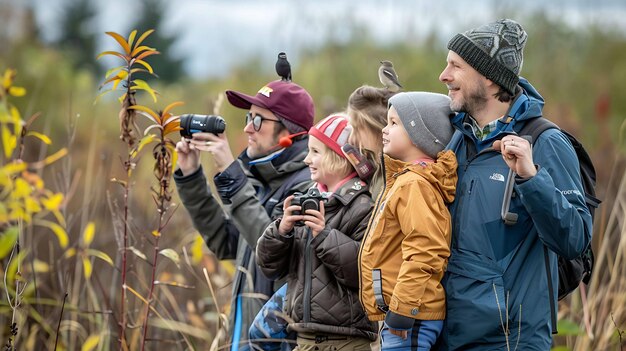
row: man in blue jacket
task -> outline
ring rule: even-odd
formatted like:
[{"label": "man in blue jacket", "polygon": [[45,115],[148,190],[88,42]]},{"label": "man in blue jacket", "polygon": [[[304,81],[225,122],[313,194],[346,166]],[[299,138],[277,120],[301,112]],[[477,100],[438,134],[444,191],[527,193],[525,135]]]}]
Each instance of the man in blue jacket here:
[{"label": "man in blue jacket", "polygon": [[[439,78],[448,88],[452,110],[459,112],[453,120],[456,132],[449,145],[456,153],[459,165],[456,201],[450,208],[453,219],[453,232],[450,261],[444,279],[447,301],[447,320],[442,341],[446,350],[549,350],[552,342],[550,304],[557,301],[555,288],[553,299],[549,296],[547,272],[543,246],[547,247],[553,287],[558,285],[557,254],[570,259],[580,256],[591,240],[591,217],[585,203],[576,155],[568,139],[557,128],[543,132],[533,146],[517,134],[528,120],[542,116],[543,99],[529,82],[519,77],[527,35],[523,28],[513,20],[504,19],[455,35],[448,43],[447,65]],[[501,217],[501,212],[506,180],[509,172],[514,172],[514,192],[509,210],[519,216],[515,225],[506,225]]]}]

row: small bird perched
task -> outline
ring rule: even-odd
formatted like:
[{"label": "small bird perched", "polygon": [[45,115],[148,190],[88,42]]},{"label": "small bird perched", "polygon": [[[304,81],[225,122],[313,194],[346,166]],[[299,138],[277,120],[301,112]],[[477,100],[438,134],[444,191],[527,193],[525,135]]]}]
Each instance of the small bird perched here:
[{"label": "small bird perched", "polygon": [[278,57],[277,61],[275,65],[276,73],[280,76],[282,81],[290,81],[292,80],[290,63],[287,60],[286,54],[283,52],[278,53]]},{"label": "small bird perched", "polygon": [[398,92],[402,87],[398,80],[398,77],[393,67],[392,62],[384,60],[380,62],[381,66],[379,67],[378,74],[380,82],[389,90],[393,92]]}]

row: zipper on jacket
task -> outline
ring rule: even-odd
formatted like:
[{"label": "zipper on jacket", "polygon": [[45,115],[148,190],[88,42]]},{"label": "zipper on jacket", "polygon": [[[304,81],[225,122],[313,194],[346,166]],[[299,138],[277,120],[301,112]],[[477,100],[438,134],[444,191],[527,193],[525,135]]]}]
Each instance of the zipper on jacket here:
[{"label": "zipper on jacket", "polygon": [[307,323],[310,322],[311,316],[311,292],[312,278],[311,255],[311,246],[312,236],[311,229],[307,227],[307,235],[305,249],[305,275],[303,297],[303,322]]},{"label": "zipper on jacket", "polygon": [[468,195],[470,195],[473,189],[474,184],[475,180],[473,178],[470,183],[469,189],[468,191]]},{"label": "zipper on jacket", "polygon": [[386,171],[384,161],[384,156],[381,152],[380,159],[382,168],[381,173],[383,177],[383,189],[379,196],[377,200],[369,221],[367,230],[362,239],[359,247],[358,260],[359,291],[360,296],[359,300],[361,305],[365,310],[365,307],[362,302],[363,298],[363,288],[361,263],[361,259],[363,247],[366,240],[372,229],[371,226],[375,217],[377,214],[381,203],[387,189],[386,182]]}]

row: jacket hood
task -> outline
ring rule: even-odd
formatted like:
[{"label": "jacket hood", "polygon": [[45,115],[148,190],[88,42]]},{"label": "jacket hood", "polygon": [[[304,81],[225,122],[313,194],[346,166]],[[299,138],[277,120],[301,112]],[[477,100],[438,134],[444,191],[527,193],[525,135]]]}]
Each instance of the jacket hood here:
[{"label": "jacket hood", "polygon": [[446,203],[451,203],[455,197],[457,177],[457,161],[453,152],[449,150],[440,152],[437,156],[436,162],[423,164],[408,163],[400,160],[394,159],[386,155],[384,157],[385,169],[387,182],[387,186],[394,182],[397,177],[402,174],[408,172],[412,172],[418,174],[427,180],[439,192]]}]

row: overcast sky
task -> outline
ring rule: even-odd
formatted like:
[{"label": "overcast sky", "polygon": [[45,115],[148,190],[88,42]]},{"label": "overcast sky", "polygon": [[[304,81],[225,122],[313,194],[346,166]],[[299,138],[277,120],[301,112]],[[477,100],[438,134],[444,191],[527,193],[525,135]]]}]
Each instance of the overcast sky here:
[{"label": "overcast sky", "polygon": [[[383,1],[367,0],[352,1],[344,0],[262,0],[177,0],[168,2],[168,12],[164,30],[180,34],[180,39],[175,47],[182,57],[189,57],[185,64],[187,71],[201,77],[226,75],[233,64],[257,55],[264,62],[274,62],[276,53],[280,51],[287,52],[291,62],[296,64],[302,48],[316,47],[329,37],[339,40],[348,40],[350,35],[346,23],[354,23],[365,26],[380,42],[406,38],[409,33],[413,37],[428,34],[434,27],[443,38],[495,19],[495,13],[512,4],[525,4],[520,12],[545,11],[551,16],[562,19],[574,26],[582,26],[595,22],[603,25],[617,27],[626,33],[626,0],[531,0],[506,2],[497,0],[447,1],[415,0],[387,0]],[[131,13],[136,10],[136,3],[128,0],[96,1],[99,11],[99,15],[93,29],[97,34],[112,30],[127,36],[131,23]],[[25,0],[36,4],[36,17],[46,39],[52,39],[59,34],[56,24],[66,0]],[[107,36],[103,34],[100,39],[100,50],[109,49],[116,44]]]}]

